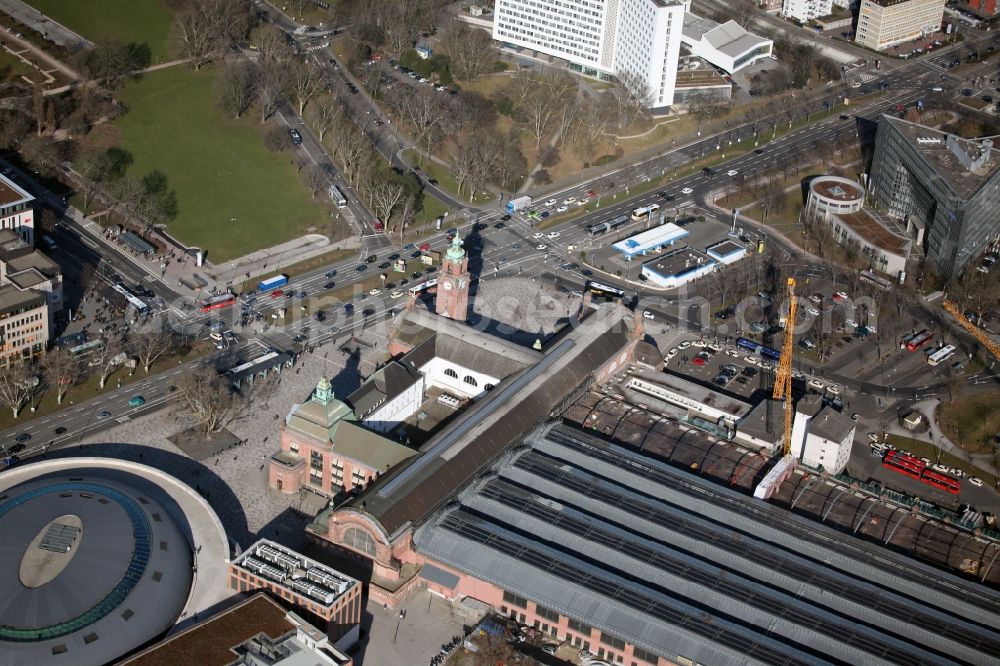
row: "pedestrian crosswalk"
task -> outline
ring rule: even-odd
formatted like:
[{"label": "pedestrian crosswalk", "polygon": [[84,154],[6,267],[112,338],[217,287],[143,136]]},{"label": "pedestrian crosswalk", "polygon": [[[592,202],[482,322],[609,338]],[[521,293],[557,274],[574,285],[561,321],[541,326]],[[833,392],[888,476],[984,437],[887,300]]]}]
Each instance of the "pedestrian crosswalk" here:
[{"label": "pedestrian crosswalk", "polygon": [[873,73],[867,72],[863,72],[859,75],[859,79],[862,83],[866,83],[877,78],[880,75]]}]

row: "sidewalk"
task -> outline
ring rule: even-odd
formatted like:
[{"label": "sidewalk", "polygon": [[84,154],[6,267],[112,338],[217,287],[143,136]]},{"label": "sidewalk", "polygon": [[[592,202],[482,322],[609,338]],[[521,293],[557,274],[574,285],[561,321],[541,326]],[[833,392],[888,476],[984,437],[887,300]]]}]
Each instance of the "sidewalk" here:
[{"label": "sidewalk", "polygon": [[319,234],[309,234],[272,247],[256,251],[242,257],[217,265],[206,264],[202,272],[220,288],[234,284],[241,284],[244,280],[257,277],[266,272],[277,272],[282,268],[323,254],[336,249],[360,249],[360,239],[356,236],[332,243],[326,236]]},{"label": "sidewalk", "polygon": [[[59,71],[68,78],[74,81],[78,81],[82,79],[79,73],[65,64],[61,61],[43,50],[30,41],[22,37],[19,37],[12,33],[4,33],[3,38],[29,51],[39,59],[47,63],[54,69]],[[0,9],[4,9],[3,4],[4,0],[0,0]]]},{"label": "sidewalk", "polygon": [[85,48],[92,47],[93,43],[66,27],[54,21],[26,3],[19,0],[0,0],[0,11],[7,14],[24,25],[33,28],[42,34],[44,38],[58,45],[72,48],[78,46]]}]

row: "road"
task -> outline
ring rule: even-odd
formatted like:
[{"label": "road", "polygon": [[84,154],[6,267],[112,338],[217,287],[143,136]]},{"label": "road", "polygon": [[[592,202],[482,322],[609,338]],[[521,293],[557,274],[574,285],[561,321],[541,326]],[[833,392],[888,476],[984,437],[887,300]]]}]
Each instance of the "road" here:
[{"label": "road", "polygon": [[54,21],[28,4],[19,0],[0,0],[0,11],[13,17],[24,25],[30,26],[42,34],[44,38],[54,43],[72,49],[77,48],[91,48],[94,44],[61,24]]},{"label": "road", "polygon": [[[577,269],[560,267],[571,261],[576,248],[594,247],[585,226],[626,213],[638,206],[661,200],[656,192],[628,198],[628,183],[620,183],[613,194],[602,194],[600,207],[551,231],[558,236],[539,239],[529,223],[518,215],[497,230],[500,210],[484,211],[462,226],[466,236],[474,222],[487,227],[471,237],[480,247],[474,254],[474,268],[481,281],[514,274],[564,284],[564,288],[581,287],[586,277]],[[631,186],[704,155],[719,154],[718,173],[733,169],[745,175],[773,168],[796,152],[840,136],[853,137],[857,131],[857,122],[829,114],[818,122],[770,141],[758,130],[762,152],[723,160],[722,140],[738,141],[754,135],[748,125],[698,140],[669,153],[634,166]],[[30,450],[52,441],[56,446],[77,440],[88,432],[109,426],[116,418],[131,417],[163,406],[171,400],[169,388],[188,365],[119,390],[115,390],[47,418],[25,423],[0,434],[0,441],[10,442],[22,432],[32,435]],[[377,297],[358,294],[353,316],[339,313],[321,325],[302,317],[283,331],[270,331],[267,337],[285,341],[310,326],[309,344],[320,344],[358,331],[385,317],[402,303],[384,293]],[[881,74],[881,79],[893,86],[885,96],[859,105],[855,113],[871,120],[899,103],[910,104],[925,95],[929,82],[939,80],[943,73],[934,60],[903,63],[890,78]],[[129,280],[145,280],[145,273],[74,221],[64,228],[60,242],[70,260],[83,261],[90,250]],[[697,173],[672,181],[661,189],[681,207],[696,207],[729,177]],[[683,303],[664,299],[664,294],[630,286],[644,304],[648,299],[656,319],[701,333],[703,314],[691,308],[683,313]],[[325,274],[336,267],[338,287],[358,284],[372,273],[355,271],[355,262],[344,262],[294,278],[294,288],[315,297],[330,279]],[[845,377],[830,377],[826,378],[871,396],[885,394],[886,388],[873,382],[857,382]],[[183,321],[189,331],[199,331],[211,316],[196,311]],[[584,197],[594,180],[559,192],[554,198]],[[970,391],[991,386],[995,380],[982,374],[969,380]],[[946,391],[945,387],[929,385],[914,392],[918,399]],[[134,411],[127,409],[127,399],[142,394],[147,404]],[[224,354],[239,354],[244,345],[239,345],[197,363],[213,363]],[[268,301],[259,305],[260,314],[270,316],[281,303]],[[428,240],[433,247],[442,250],[447,241],[443,232]],[[304,148],[319,162],[322,154],[314,144],[304,142]],[[152,287],[166,298],[178,297],[159,282]],[[383,235],[380,253],[394,250],[390,240]],[[68,431],[56,437],[54,431],[56,421]],[[794,247],[784,247],[791,257],[798,253]],[[99,419],[101,411],[110,411],[110,417]],[[47,205],[62,206],[49,198]],[[951,86],[958,82],[944,75]],[[877,87],[879,79],[867,83]]]}]

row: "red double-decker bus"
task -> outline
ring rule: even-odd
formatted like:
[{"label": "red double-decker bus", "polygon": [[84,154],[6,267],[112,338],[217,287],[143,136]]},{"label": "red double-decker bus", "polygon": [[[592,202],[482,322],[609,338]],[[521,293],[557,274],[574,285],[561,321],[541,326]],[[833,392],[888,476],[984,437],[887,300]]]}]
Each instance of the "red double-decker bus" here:
[{"label": "red double-decker bus", "polygon": [[926,469],[926,465],[922,460],[903,454],[896,450],[890,450],[883,456],[883,467],[884,467],[919,480]]},{"label": "red double-decker bus", "polygon": [[906,342],[906,347],[908,351],[913,352],[929,342],[933,339],[933,334],[925,329],[915,335]]},{"label": "red double-decker bus", "polygon": [[960,482],[954,478],[926,468],[921,477],[921,481],[933,487],[951,494],[958,494],[960,490]]},{"label": "red double-decker bus", "polygon": [[233,305],[236,301],[236,297],[231,294],[223,294],[201,301],[200,306],[202,311],[207,313],[213,310],[224,308]]}]

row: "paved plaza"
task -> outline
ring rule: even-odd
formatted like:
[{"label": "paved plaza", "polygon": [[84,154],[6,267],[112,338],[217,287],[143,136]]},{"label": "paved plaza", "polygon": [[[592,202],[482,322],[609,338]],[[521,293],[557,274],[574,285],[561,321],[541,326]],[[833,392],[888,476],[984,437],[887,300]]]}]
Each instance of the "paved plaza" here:
[{"label": "paved plaza", "polygon": [[368,637],[355,657],[355,663],[359,666],[422,666],[430,661],[431,657],[439,652],[441,645],[450,641],[453,636],[463,634],[463,624],[470,620],[458,613],[452,604],[426,590],[422,590],[413,594],[397,608],[386,608],[381,604],[369,601],[362,618],[362,628]]},{"label": "paved plaza", "polygon": [[[266,487],[268,458],[278,447],[278,427],[293,405],[306,401],[322,375],[328,374],[338,395],[344,396],[358,385],[356,358],[343,356],[334,345],[327,345],[301,357],[294,367],[285,369],[274,392],[247,417],[237,421],[229,429],[243,443],[200,461],[191,459],[167,438],[186,427],[180,415],[171,407],[85,437],[80,446],[74,445],[49,453],[49,457],[85,455],[114,457],[148,464],[180,478],[203,495],[217,512],[231,540],[244,548],[258,538],[268,538],[297,549],[304,545],[304,527],[312,516],[298,512],[314,513],[319,500],[314,495],[287,495]],[[364,367],[375,367],[376,357],[384,355],[384,346],[373,350],[359,345],[357,353]]]},{"label": "paved plaza", "polygon": [[568,292],[559,292],[553,283],[537,278],[512,277],[479,282],[477,290],[473,296],[470,320],[472,326],[522,345],[529,346],[538,338],[545,340],[569,323],[570,318],[579,312],[581,298]]}]

